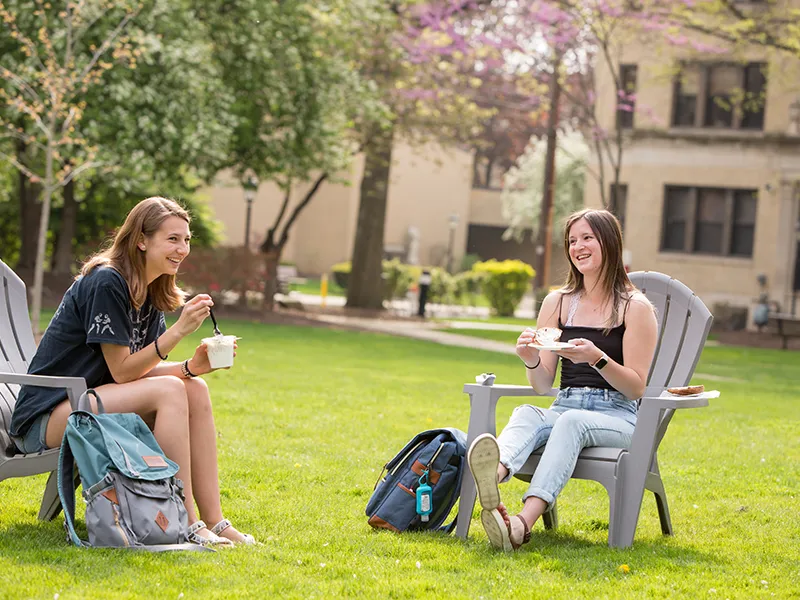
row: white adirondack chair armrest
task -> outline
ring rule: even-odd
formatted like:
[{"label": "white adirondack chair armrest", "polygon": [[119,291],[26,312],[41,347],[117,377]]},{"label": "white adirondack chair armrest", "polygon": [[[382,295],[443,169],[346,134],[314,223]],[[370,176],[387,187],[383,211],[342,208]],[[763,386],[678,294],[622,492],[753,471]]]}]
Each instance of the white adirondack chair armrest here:
[{"label": "white adirondack chair armrest", "polygon": [[709,406],[709,398],[702,395],[688,397],[666,396],[646,396],[641,398],[640,403],[640,409],[646,405],[661,409],[670,409],[693,408]]},{"label": "white adirondack chair armrest", "polygon": [[554,396],[558,393],[558,388],[551,389],[549,394],[539,394],[532,386],[528,385],[496,384],[489,386],[469,383],[464,385],[463,390],[466,393],[472,393],[483,390],[489,389],[494,397],[513,396],[538,396],[547,397]]},{"label": "white adirondack chair armrest", "polygon": [[65,388],[73,410],[77,409],[77,403],[79,398],[87,388],[85,379],[78,377],[63,377],[21,374],[5,372],[0,372],[0,383],[11,383],[21,385],[29,385],[41,387],[56,388]]}]

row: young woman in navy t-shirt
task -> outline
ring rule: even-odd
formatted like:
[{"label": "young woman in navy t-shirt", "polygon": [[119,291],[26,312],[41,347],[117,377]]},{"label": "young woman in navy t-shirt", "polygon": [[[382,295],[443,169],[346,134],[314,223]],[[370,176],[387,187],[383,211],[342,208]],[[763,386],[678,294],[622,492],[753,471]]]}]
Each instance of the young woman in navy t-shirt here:
[{"label": "young woman in navy t-shirt", "polygon": [[[84,377],[89,388],[96,388],[107,412],[133,412],[139,414],[151,428],[164,453],[181,467],[177,475],[184,483],[191,541],[202,544],[228,545],[233,542],[254,543],[253,537],[239,532],[223,516],[220,504],[216,433],[208,387],[198,376],[211,372],[206,347],[201,344],[190,358],[181,362],[166,362],[167,355],[187,336],[195,332],[209,315],[213,301],[207,294],[198,294],[186,303],[184,293],[176,286],[176,275],[181,263],[190,253],[190,218],[186,211],[171,200],[155,197],[146,199],[133,208],[115,236],[111,247],[89,259],[64,297],[44,335],[29,368],[30,374]],[[71,407],[63,390],[23,385],[12,416],[11,433],[20,451],[30,453],[60,446]],[[164,312],[183,308],[177,322],[167,329]],[[201,517],[212,524],[208,529],[195,510],[195,500]]]}]

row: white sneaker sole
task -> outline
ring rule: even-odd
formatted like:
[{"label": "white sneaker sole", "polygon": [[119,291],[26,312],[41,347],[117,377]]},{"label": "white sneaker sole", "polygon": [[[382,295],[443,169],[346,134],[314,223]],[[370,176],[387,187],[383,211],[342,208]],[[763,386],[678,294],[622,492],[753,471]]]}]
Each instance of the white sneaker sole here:
[{"label": "white sneaker sole", "polygon": [[509,552],[513,551],[513,547],[511,543],[507,525],[497,509],[492,510],[481,510],[481,521],[488,538],[492,547],[505,552]]},{"label": "white sneaker sole", "polygon": [[501,502],[497,479],[497,473],[500,457],[499,447],[494,436],[487,433],[477,437],[469,448],[467,458],[471,473],[475,481],[480,505],[486,512],[497,508]]}]

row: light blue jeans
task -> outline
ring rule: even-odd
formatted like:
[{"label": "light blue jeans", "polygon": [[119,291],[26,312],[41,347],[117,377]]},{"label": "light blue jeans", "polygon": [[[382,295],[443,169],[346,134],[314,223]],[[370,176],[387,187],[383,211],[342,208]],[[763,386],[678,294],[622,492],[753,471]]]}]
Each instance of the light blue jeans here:
[{"label": "light blue jeans", "polygon": [[507,425],[499,436],[500,461],[509,471],[509,475],[502,481],[508,481],[524,464],[532,452],[547,444],[523,500],[535,496],[551,504],[569,480],[574,469],[579,455],[583,448],[594,446],[625,448],[630,446],[636,421],[637,403],[628,399],[618,391],[587,387],[561,389],[549,410],[529,405],[522,405],[515,409]]}]

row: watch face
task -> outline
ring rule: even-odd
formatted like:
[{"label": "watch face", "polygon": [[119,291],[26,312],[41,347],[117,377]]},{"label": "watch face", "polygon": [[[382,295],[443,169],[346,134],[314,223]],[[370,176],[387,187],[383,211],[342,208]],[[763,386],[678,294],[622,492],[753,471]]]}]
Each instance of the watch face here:
[{"label": "watch face", "polygon": [[607,360],[605,357],[601,357],[594,366],[595,369],[600,370],[606,366],[607,364]]}]

